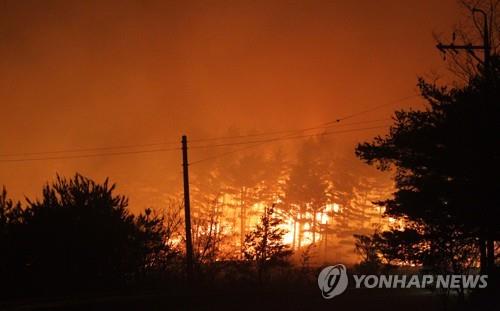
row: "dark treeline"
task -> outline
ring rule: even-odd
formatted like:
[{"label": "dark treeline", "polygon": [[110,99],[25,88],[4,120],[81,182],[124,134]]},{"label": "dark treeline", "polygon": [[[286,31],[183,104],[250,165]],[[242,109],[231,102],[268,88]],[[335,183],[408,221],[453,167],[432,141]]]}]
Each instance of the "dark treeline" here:
[{"label": "dark treeline", "polygon": [[422,264],[455,273],[461,273],[479,263],[483,273],[494,274],[498,256],[495,243],[500,240],[500,217],[499,202],[500,184],[497,179],[500,174],[500,147],[498,137],[500,130],[500,107],[498,103],[500,96],[500,59],[496,56],[491,59],[490,73],[487,78],[482,74],[474,76],[466,86],[450,89],[443,88],[421,81],[419,85],[423,95],[429,101],[429,108],[424,111],[400,111],[396,113],[394,126],[386,137],[377,137],[373,143],[361,143],[356,150],[360,158],[382,170],[396,169],[396,191],[393,198],[379,203],[387,207],[386,214],[392,216],[406,219],[406,229],[374,235],[381,255],[387,263],[400,262]]},{"label": "dark treeline", "polygon": [[[394,123],[388,135],[376,137],[373,142],[359,144],[355,151],[359,158],[383,171],[395,170],[395,191],[392,198],[378,203],[386,207],[386,215],[405,220],[405,229],[398,228],[369,235],[357,235],[356,248],[363,257],[363,266],[368,269],[399,264],[413,264],[421,267],[428,272],[455,274],[481,273],[489,276],[489,293],[495,293],[499,287],[500,209],[500,181],[500,141],[498,137],[500,130],[500,58],[498,52],[498,28],[490,28],[486,39],[484,33],[479,39],[491,45],[491,55],[479,61],[469,54],[468,61],[453,59],[460,67],[465,83],[450,87],[446,87],[420,79],[418,86],[423,97],[428,103],[425,110],[404,110],[395,112]],[[492,25],[496,25],[497,7],[484,6],[485,13]],[[457,292],[463,301],[466,293],[461,287]],[[471,7],[471,15],[479,11]]]},{"label": "dark treeline", "polygon": [[[184,288],[186,283],[184,241],[181,212],[183,205],[173,203],[168,206],[168,210],[161,213],[148,208],[137,216],[129,212],[127,198],[115,193],[115,185],[106,180],[101,184],[79,174],[71,178],[57,177],[55,181],[44,186],[41,199],[33,200],[27,199],[24,205],[9,199],[5,187],[0,194],[0,277],[1,281],[0,300],[37,299],[88,293],[92,294],[129,291],[139,292]],[[213,234],[195,235],[195,282],[227,282],[264,283],[269,277],[270,268],[287,265],[292,250],[282,242],[286,231],[279,227],[283,220],[275,212],[274,206],[269,206],[263,213],[253,229],[246,234],[243,248],[245,259],[216,261],[220,241]]]},{"label": "dark treeline", "polygon": [[0,264],[1,294],[5,296],[58,294],[80,290],[116,287],[144,276],[149,270],[163,267],[176,253],[166,241],[168,235],[163,217],[154,213],[149,209],[136,216],[131,214],[127,209],[128,201],[124,196],[114,194],[115,185],[110,184],[107,180],[100,184],[77,174],[69,180],[58,176],[54,183],[45,185],[41,200],[28,200],[25,207],[8,199],[5,187],[0,195],[0,245],[1,249]]}]

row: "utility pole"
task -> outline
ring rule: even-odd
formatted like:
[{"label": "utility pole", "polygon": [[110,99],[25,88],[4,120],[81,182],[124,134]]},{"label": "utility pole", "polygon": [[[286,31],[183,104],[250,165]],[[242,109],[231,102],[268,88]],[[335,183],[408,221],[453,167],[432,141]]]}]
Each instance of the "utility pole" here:
[{"label": "utility pole", "polygon": [[[476,60],[483,65],[484,75],[485,73],[485,78],[488,78],[490,67],[489,69],[490,63],[491,50],[490,37],[488,23],[488,16],[484,11],[480,9],[475,8],[471,11],[474,13],[479,13],[483,15],[483,31],[482,35],[483,39],[483,45],[474,45],[470,43],[466,44],[457,45],[454,43],[455,35],[453,35],[453,40],[451,44],[446,44],[438,43],[436,46],[441,52],[446,53],[447,49],[457,53],[461,50],[464,50],[470,54]],[[482,60],[473,52],[476,50],[483,50],[483,58]]]},{"label": "utility pole", "polygon": [[184,195],[185,224],[186,238],[186,252],[187,276],[188,282],[191,286],[193,279],[193,254],[191,226],[190,207],[189,181],[188,165],[187,144],[187,136],[183,134],[182,139],[183,173]]},{"label": "utility pole", "polygon": [[[491,55],[490,31],[488,25],[488,15],[482,9],[472,8],[472,14],[479,13],[483,16],[483,27],[482,31],[483,43],[482,45],[474,45],[470,43],[469,44],[457,45],[454,44],[455,35],[453,35],[453,43],[446,45],[440,43],[435,46],[444,54],[448,50],[458,53],[461,49],[467,52],[483,66],[483,72],[482,73],[486,82],[485,93],[485,100],[481,109],[485,110],[490,101],[489,98],[489,85],[491,77],[490,61]],[[489,228],[480,233],[479,243],[480,255],[480,263],[481,273],[489,273],[491,276],[495,260],[494,239]],[[474,50],[483,50],[483,57],[481,60],[474,52]]]}]

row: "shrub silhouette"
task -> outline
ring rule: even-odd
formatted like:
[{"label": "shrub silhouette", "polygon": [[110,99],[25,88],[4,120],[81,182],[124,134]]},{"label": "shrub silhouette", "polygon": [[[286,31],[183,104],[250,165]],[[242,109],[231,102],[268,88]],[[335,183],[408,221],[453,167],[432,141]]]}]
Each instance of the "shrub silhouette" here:
[{"label": "shrub silhouette", "polygon": [[16,241],[16,248],[9,250],[10,255],[14,254],[19,265],[10,268],[14,270],[18,282],[28,289],[38,292],[56,290],[60,293],[77,289],[86,289],[107,287],[122,284],[135,277],[143,274],[145,270],[156,262],[156,255],[164,252],[165,242],[165,232],[162,218],[148,210],[136,217],[127,210],[128,202],[126,197],[114,194],[115,186],[106,179],[101,185],[77,173],[73,178],[68,179],[58,176],[54,182],[45,186],[41,200],[28,201],[28,206],[22,211],[15,234],[7,235]]}]

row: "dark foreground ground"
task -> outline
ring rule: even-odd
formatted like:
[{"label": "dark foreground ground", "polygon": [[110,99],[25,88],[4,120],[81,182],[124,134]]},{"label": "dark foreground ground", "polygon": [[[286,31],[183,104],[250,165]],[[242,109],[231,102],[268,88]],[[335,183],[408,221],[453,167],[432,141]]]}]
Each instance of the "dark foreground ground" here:
[{"label": "dark foreground ground", "polygon": [[[407,311],[416,310],[480,310],[475,306],[458,304],[454,297],[446,299],[427,290],[411,289],[354,289],[350,288],[343,294],[330,300],[323,299],[318,287],[305,288],[267,289],[257,286],[246,288],[217,289],[213,288],[194,289],[190,291],[180,288],[162,292],[145,292],[141,294],[123,294],[91,295],[68,298],[36,300],[28,302],[12,302],[0,304],[0,310],[145,310],[371,310],[403,310]],[[485,309],[500,310],[488,305]]]}]

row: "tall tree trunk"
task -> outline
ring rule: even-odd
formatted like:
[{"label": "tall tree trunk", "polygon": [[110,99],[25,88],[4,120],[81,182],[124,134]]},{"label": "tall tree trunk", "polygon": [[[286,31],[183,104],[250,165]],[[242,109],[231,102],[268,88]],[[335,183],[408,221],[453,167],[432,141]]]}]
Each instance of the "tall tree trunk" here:
[{"label": "tall tree trunk", "polygon": [[311,223],[312,239],[312,244],[314,244],[316,240],[316,213],[317,212],[313,211],[312,224]]},{"label": "tall tree trunk", "polygon": [[302,213],[301,210],[300,212],[299,210],[298,219],[298,227],[299,225],[298,232],[299,230],[298,235],[297,249],[300,250],[301,246],[302,239],[303,233]]},{"label": "tall tree trunk", "polygon": [[246,228],[246,210],[245,203],[246,205],[245,198],[245,188],[243,187],[240,194],[240,236],[241,254],[241,258],[244,258],[244,247]]},{"label": "tall tree trunk", "polygon": [[324,247],[324,259],[322,260],[326,261],[327,260],[328,248],[328,231],[329,227],[328,218],[326,222],[325,221],[324,231],[323,229]]}]

